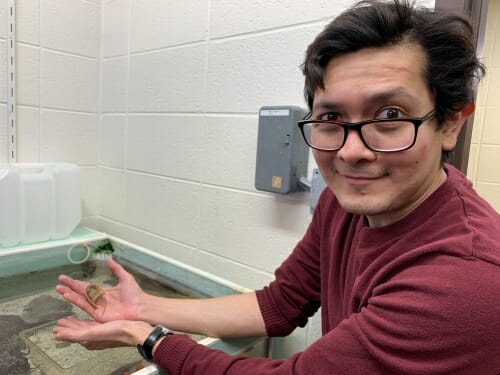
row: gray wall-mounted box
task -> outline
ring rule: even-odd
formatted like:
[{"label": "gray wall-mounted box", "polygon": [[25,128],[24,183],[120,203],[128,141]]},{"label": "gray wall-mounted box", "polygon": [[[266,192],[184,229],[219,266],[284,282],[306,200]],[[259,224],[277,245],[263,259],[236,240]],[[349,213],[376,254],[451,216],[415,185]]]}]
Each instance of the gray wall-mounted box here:
[{"label": "gray wall-mounted box", "polygon": [[300,179],[306,177],[309,151],[303,139],[297,124],[307,113],[303,108],[292,106],[264,106],[259,111],[258,138],[256,164],[255,187],[259,190],[285,194],[301,190]]}]

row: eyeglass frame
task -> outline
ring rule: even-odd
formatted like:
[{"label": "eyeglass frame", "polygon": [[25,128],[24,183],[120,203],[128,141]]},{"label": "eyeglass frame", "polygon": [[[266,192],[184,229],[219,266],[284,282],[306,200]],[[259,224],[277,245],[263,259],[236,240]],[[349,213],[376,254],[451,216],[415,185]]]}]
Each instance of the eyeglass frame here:
[{"label": "eyeglass frame", "polygon": [[[417,137],[418,129],[424,122],[436,116],[435,109],[433,109],[422,117],[406,118],[394,118],[396,119],[389,118],[365,120],[358,122],[353,122],[355,123],[330,120],[310,120],[311,113],[307,114],[304,119],[297,122],[297,125],[301,131],[304,140],[307,145],[312,148],[321,151],[338,151],[344,146],[350,129],[356,130],[362,142],[369,150],[377,152],[382,152],[386,153],[404,151],[409,149],[414,146]],[[364,125],[375,123],[394,122],[397,121],[413,123],[415,130],[413,140],[410,145],[391,150],[386,150],[374,148],[368,145],[362,134],[361,129]],[[323,148],[311,145],[308,141],[304,130],[304,126],[311,123],[322,124],[332,124],[341,126],[344,131],[344,138],[341,144],[338,148]]]}]

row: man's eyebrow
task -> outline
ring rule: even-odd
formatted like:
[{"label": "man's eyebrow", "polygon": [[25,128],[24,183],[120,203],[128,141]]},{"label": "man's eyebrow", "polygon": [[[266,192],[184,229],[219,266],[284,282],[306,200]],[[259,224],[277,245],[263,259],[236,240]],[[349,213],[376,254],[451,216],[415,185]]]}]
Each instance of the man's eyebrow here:
[{"label": "man's eyebrow", "polygon": [[402,88],[397,88],[386,91],[376,92],[372,94],[368,94],[364,102],[371,103],[378,103],[390,100],[401,97],[407,99],[415,100],[418,98],[406,90]]},{"label": "man's eyebrow", "polygon": [[321,101],[313,104],[313,112],[318,111],[322,111],[326,110],[333,111],[337,110],[342,107],[341,106],[341,105],[331,101],[325,100],[326,101]]},{"label": "man's eyebrow", "polygon": [[[388,101],[393,100],[396,98],[404,98],[404,100],[415,100],[418,98],[413,95],[405,89],[401,88],[397,88],[389,90],[378,92],[371,93],[367,93],[363,101],[364,104],[369,105],[384,103]],[[325,98],[325,99],[318,102],[313,105],[313,112],[318,111],[330,110],[331,111],[337,111],[344,107],[341,101],[331,100]]]}]

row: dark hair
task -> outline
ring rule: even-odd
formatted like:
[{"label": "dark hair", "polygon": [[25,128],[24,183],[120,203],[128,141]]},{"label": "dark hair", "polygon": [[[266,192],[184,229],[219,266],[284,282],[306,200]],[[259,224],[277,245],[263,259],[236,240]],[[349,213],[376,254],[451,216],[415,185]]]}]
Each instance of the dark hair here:
[{"label": "dark hair", "polygon": [[459,111],[468,103],[473,100],[474,87],[485,73],[484,67],[477,58],[472,40],[473,30],[468,20],[461,16],[441,13],[427,8],[417,7],[406,0],[394,0],[390,3],[376,0],[372,1],[361,1],[335,18],[316,38],[308,48],[302,68],[305,78],[304,95],[311,110],[316,89],[324,89],[324,74],[326,66],[332,58],[369,47],[381,47],[406,43],[417,43],[424,49],[426,65],[423,69],[423,77],[426,81],[430,90],[434,93],[436,114],[438,126],[442,124],[447,113]]}]

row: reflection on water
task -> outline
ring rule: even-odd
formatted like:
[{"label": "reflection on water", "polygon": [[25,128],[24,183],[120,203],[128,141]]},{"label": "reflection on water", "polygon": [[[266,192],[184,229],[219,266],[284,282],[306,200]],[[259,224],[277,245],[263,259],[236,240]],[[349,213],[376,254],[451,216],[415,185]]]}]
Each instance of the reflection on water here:
[{"label": "reflection on water", "polygon": [[[44,271],[40,271],[0,279],[0,374],[19,375],[34,374],[105,374],[116,375],[134,371],[145,365],[135,348],[117,348],[98,351],[89,351],[77,344],[56,342],[52,330],[57,319],[73,314],[81,319],[89,316],[65,301],[54,290],[58,275],[64,273],[78,279],[91,281],[107,287],[116,286],[117,280],[107,269],[103,261],[89,261],[80,265],[64,266]],[[139,268],[124,264],[145,291],[151,294],[175,298],[196,297],[196,293],[179,292],[166,285],[160,277],[151,278],[151,273],[143,273]],[[201,336],[192,335],[194,339],[199,340]]]}]

